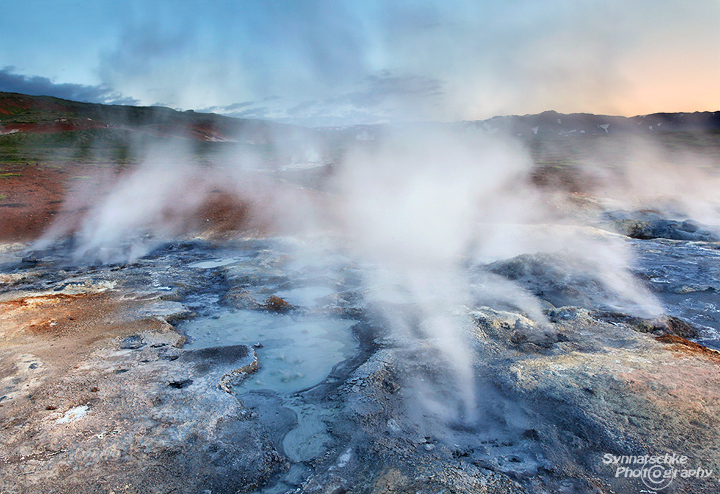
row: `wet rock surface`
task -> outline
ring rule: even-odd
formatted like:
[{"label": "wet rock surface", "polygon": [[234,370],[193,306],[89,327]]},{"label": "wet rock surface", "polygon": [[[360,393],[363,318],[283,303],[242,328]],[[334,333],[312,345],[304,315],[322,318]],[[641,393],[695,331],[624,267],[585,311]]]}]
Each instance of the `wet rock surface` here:
[{"label": "wet rock surface", "polygon": [[602,272],[597,265],[587,259],[577,258],[561,253],[535,253],[533,254],[524,254],[508,260],[498,261],[485,268],[490,272],[504,277],[522,286],[535,296],[557,307],[570,306],[580,306],[588,308],[609,308],[624,302],[618,295],[608,288],[602,277]]},{"label": "wet rock surface", "polygon": [[700,224],[692,219],[678,220],[670,219],[660,212],[652,210],[644,210],[635,212],[615,211],[605,213],[605,219],[610,220],[618,232],[633,238],[642,239],[652,239],[661,238],[675,240],[716,242],[720,240],[717,230]]},{"label": "wet rock surface", "polygon": [[[654,291],[665,304],[666,315],[654,320],[616,311],[609,291],[586,265],[555,254],[527,254],[484,266],[482,272],[509,279],[545,301],[539,316],[504,304],[470,303],[456,316],[465,329],[466,339],[455,343],[471,350],[472,379],[460,379],[441,344],[426,332],[402,339],[387,330],[387,315],[366,300],[362,268],[342,253],[323,244],[299,247],[289,239],[259,239],[218,242],[191,240],[166,244],[134,262],[107,265],[73,260],[70,247],[60,244],[29,256],[20,246],[0,251],[0,490],[4,492],[452,492],[456,493],[637,492],[648,488],[641,479],[616,476],[618,464],[605,464],[606,455],[636,457],[679,454],[687,456],[689,466],[713,471],[708,478],[677,478],[661,492],[717,493],[719,472],[720,354],[708,348],[716,340],[714,298],[717,282],[717,252],[713,243],[655,239],[627,241],[637,254],[636,281]],[[317,379],[309,362],[333,358]]]}]

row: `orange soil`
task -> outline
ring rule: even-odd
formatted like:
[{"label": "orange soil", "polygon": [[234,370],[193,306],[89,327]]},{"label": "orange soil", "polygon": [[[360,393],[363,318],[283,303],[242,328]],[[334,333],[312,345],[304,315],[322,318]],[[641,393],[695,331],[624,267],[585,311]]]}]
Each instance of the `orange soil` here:
[{"label": "orange soil", "polygon": [[22,241],[37,238],[56,218],[60,211],[68,186],[68,180],[74,176],[73,170],[79,176],[82,171],[71,166],[55,169],[26,165],[3,169],[4,176],[0,180],[0,195],[5,197],[0,203],[0,240]]},{"label": "orange soil", "polygon": [[[48,231],[61,235],[77,231],[88,211],[112,190],[113,185],[120,179],[134,170],[128,166],[122,171],[70,163],[51,167],[40,165],[21,165],[7,166],[0,170],[0,241],[28,242],[39,238]],[[250,201],[223,183],[223,176],[199,169],[197,176],[189,178],[185,187],[191,191],[203,190],[204,200],[192,211],[180,211],[169,207],[163,219],[180,226],[181,233],[198,232],[223,233],[245,229],[265,230],[272,217],[265,213],[273,208],[263,202],[272,202],[274,193],[268,191],[263,199]],[[177,197],[182,198],[186,192],[178,189]],[[286,194],[281,189],[277,194]]]},{"label": "orange soil", "polygon": [[106,128],[110,125],[90,120],[67,120],[36,124],[23,123],[19,124],[8,124],[0,127],[0,133],[11,133],[12,131],[21,132],[44,133],[55,132],[74,131],[98,128]]},{"label": "orange soil", "polygon": [[659,341],[670,345],[669,349],[673,351],[685,354],[703,356],[716,363],[720,364],[720,352],[715,351],[704,346],[674,335],[664,335],[656,338]]},{"label": "orange soil", "polygon": [[[0,331],[0,341],[6,344],[16,344],[25,340],[32,341],[38,336],[53,338],[72,336],[68,341],[79,339],[85,345],[117,333],[126,333],[121,329],[125,318],[122,313],[139,304],[131,301],[118,302],[117,295],[105,292],[73,295],[63,294],[53,294],[25,297],[0,303],[0,320],[3,330]],[[153,325],[153,321],[159,326],[160,322],[150,318],[147,323]]]}]

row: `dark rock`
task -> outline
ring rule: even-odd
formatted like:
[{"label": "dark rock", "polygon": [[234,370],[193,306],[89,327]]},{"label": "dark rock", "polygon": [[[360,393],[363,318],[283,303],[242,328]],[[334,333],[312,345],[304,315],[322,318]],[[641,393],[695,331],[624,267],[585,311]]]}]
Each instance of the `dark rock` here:
[{"label": "dark rock", "polygon": [[601,278],[602,268],[590,260],[558,253],[536,253],[520,255],[508,260],[494,262],[485,267],[486,270],[514,281],[535,295],[556,307],[575,306],[590,308],[607,308],[617,305],[624,305],[626,301],[615,294],[613,290],[605,285]]},{"label": "dark rock", "polygon": [[700,227],[699,226],[695,221],[691,220],[686,220],[680,225],[680,229],[687,232],[693,233],[697,231]]},{"label": "dark rock", "polygon": [[193,379],[184,379],[186,380],[176,381],[172,381],[168,383],[168,386],[177,389],[183,389],[189,386],[193,383]]},{"label": "dark rock", "polygon": [[29,254],[25,256],[20,260],[24,263],[38,263],[42,260],[38,258],[34,252],[30,252],[32,253],[27,253]]},{"label": "dark rock", "polygon": [[326,492],[329,494],[344,494],[348,492],[348,487],[343,484],[337,484],[339,485],[334,485],[328,486],[328,488]]},{"label": "dark rock", "polygon": [[654,329],[662,331],[665,334],[683,337],[684,338],[695,338],[699,336],[699,331],[692,325],[674,316],[663,316],[653,321]]},{"label": "dark rock", "polygon": [[711,242],[720,240],[718,236],[694,221],[689,219],[682,222],[665,218],[657,211],[644,211],[632,212],[616,211],[605,214],[606,218],[610,220],[618,232],[633,238],[646,240],[657,238],[664,238],[674,240],[699,241],[707,241]]},{"label": "dark rock", "polygon": [[591,315],[596,318],[605,322],[625,324],[640,332],[679,336],[685,338],[696,338],[700,334],[697,328],[677,317],[665,315],[659,317],[655,319],[645,319],[638,317],[625,314],[607,311],[592,311]]},{"label": "dark rock", "polygon": [[539,441],[540,437],[538,431],[534,429],[527,429],[522,434],[524,438],[530,439],[534,441]]},{"label": "dark rock", "polygon": [[145,344],[142,339],[141,335],[131,335],[124,338],[120,344],[120,349],[138,349],[146,345]]},{"label": "dark rock", "polygon": [[615,324],[619,323],[628,325],[641,332],[652,332],[654,328],[652,322],[649,320],[617,312],[596,310],[590,312],[590,315],[596,319]]},{"label": "dark rock", "polygon": [[246,358],[250,355],[251,349],[245,345],[232,345],[230,346],[216,347],[188,350],[183,353],[180,357],[182,361],[193,362],[197,365],[204,367],[208,366],[212,366],[220,364],[231,364]]}]

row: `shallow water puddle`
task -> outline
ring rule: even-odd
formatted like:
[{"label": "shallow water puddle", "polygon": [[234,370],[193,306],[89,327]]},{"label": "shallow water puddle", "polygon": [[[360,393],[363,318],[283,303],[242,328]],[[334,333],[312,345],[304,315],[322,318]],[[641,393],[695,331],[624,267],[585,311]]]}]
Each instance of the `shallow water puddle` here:
[{"label": "shallow water puddle", "polygon": [[[203,348],[224,345],[245,344],[254,346],[260,369],[233,390],[240,398],[249,391],[270,390],[284,395],[283,406],[295,412],[297,424],[283,439],[282,449],[292,463],[290,469],[271,486],[258,490],[257,494],[277,494],[298,488],[310,473],[307,462],[324,454],[333,441],[324,418],[335,412],[318,404],[308,403],[299,395],[287,396],[318,384],[326,378],[335,365],[355,355],[359,350],[359,345],[350,328],[357,322],[352,320],[294,314],[284,314],[247,310],[224,311],[216,316],[199,318],[185,323],[182,328],[191,339],[188,348]],[[306,302],[329,294],[323,289],[312,288],[289,290],[283,294],[292,303]]]},{"label": "shallow water puddle", "polygon": [[195,262],[188,265],[189,268],[200,269],[212,269],[225,266],[246,260],[242,258],[236,258],[234,257],[232,258],[212,259],[208,260]]},{"label": "shallow water puddle", "polygon": [[298,425],[286,435],[283,441],[283,448],[286,455],[294,462],[301,462],[310,461],[323,455],[333,440],[329,434],[323,418],[334,412],[315,404],[305,403],[299,400],[288,400],[285,405],[297,414]]},{"label": "shallow water puddle", "polygon": [[237,392],[267,389],[281,393],[293,393],[313,386],[325,379],[335,365],[353,356],[359,350],[358,343],[350,329],[356,322],[345,319],[272,313],[248,310],[224,311],[217,316],[198,318],[183,324],[182,328],[191,339],[186,348],[202,348],[240,344],[254,346],[258,356],[259,370],[238,387]]},{"label": "shallow water puddle", "polygon": [[322,299],[336,292],[328,287],[316,286],[308,286],[278,291],[276,295],[294,306],[309,307],[316,307],[321,304]]}]

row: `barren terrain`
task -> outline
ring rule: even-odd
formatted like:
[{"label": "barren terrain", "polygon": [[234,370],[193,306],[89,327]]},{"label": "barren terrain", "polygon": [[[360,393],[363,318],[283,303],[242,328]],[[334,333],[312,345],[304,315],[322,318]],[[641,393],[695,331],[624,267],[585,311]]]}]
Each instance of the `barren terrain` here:
[{"label": "barren terrain", "polygon": [[[576,142],[565,136],[519,142],[517,155],[503,148],[481,170],[450,146],[436,151],[434,134],[409,141],[379,134],[375,142],[350,130],[325,132],[325,141],[289,138],[294,129],[268,130],[272,125],[184,114],[194,126],[181,125],[172,110],[153,110],[160,123],[147,117],[148,108],[122,111],[124,130],[99,118],[121,110],[43,100],[35,106],[15,94],[0,109],[5,133],[0,141],[0,491],[11,493],[60,492],[263,492],[359,492],[548,493],[717,492],[720,469],[720,372],[718,291],[720,287],[720,231],[711,213],[698,220],[683,210],[691,201],[621,202],[622,194],[641,196],[625,157],[598,151],[616,148],[601,135]],[[706,174],[692,185],[713,184],[718,136],[705,132],[665,135],[658,148],[682,147],[681,176],[689,177],[690,156]],[[682,464],[647,464],[647,458],[686,457]],[[537,125],[551,116],[519,117],[513,125]],[[483,214],[465,221],[466,202]],[[219,138],[240,140],[228,148]],[[392,169],[405,159],[411,167]]]}]

